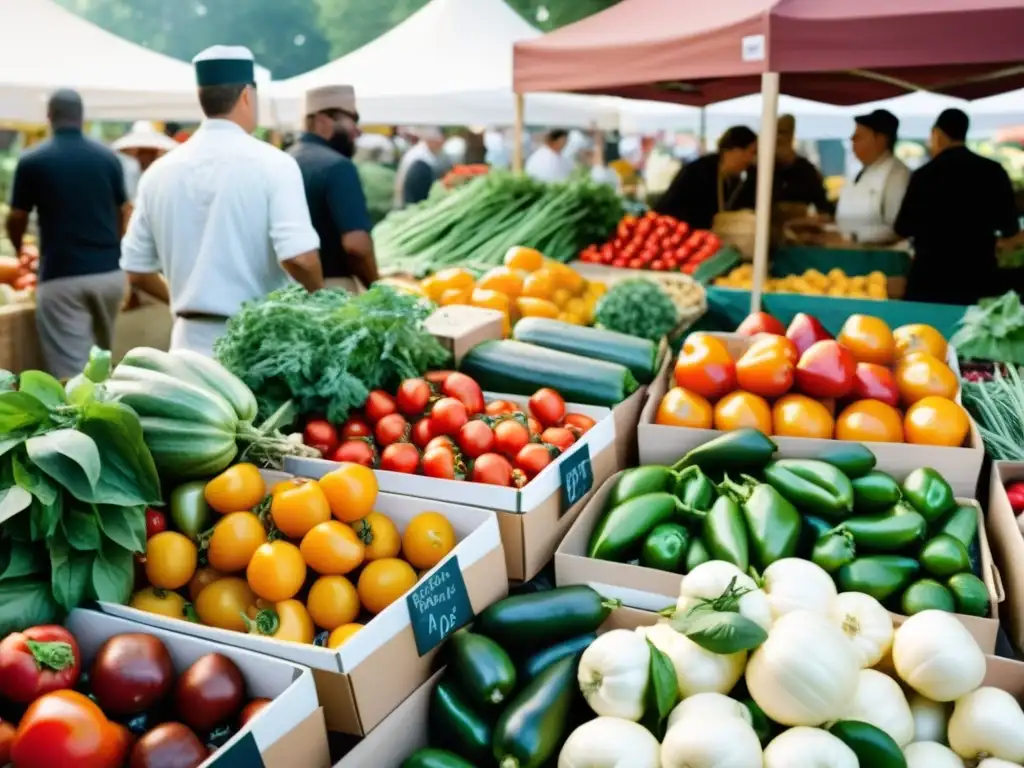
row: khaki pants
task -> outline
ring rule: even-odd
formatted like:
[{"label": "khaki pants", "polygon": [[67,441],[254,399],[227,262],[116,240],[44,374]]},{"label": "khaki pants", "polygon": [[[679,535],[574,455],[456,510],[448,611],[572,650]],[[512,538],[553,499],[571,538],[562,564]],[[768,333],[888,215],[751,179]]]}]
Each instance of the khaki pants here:
[{"label": "khaki pants", "polygon": [[126,291],[125,275],[118,270],[104,273],[47,280],[38,285],[36,293],[36,325],[46,369],[58,379],[69,378],[81,373],[87,363],[91,346],[96,345],[104,349],[111,349],[115,322]]}]

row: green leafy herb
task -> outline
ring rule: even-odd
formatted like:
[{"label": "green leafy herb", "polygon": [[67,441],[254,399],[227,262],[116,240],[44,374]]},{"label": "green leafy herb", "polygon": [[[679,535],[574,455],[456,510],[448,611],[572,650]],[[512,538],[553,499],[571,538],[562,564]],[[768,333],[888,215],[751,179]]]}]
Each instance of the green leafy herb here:
[{"label": "green leafy herb", "polygon": [[733,578],[722,595],[713,599],[703,599],[686,613],[674,615],[670,622],[671,626],[705,649],[715,654],[726,655],[756,648],[767,639],[767,632],[758,624],[739,613],[739,600],[751,589],[736,586],[737,579]]},{"label": "green leafy herb", "polygon": [[1024,366],[1024,308],[1021,304],[1021,297],[1014,291],[1010,291],[1000,297],[984,299],[974,306],[968,308],[959,324],[959,328],[950,340],[961,359],[983,360]]},{"label": "green leafy herb", "polygon": [[667,718],[680,699],[678,683],[674,667],[669,657],[647,639],[650,655],[649,678],[646,699],[644,725],[660,740],[665,736]]},{"label": "green leafy herb", "polygon": [[597,305],[595,317],[596,323],[601,327],[651,340],[657,342],[673,330],[679,322],[679,310],[665,291],[654,280],[635,278],[620,281],[611,286]]}]

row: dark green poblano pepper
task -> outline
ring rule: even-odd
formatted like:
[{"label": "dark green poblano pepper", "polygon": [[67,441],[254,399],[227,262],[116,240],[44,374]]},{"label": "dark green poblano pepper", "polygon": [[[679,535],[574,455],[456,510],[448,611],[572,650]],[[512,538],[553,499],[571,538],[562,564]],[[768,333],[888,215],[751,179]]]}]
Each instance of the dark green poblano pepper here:
[{"label": "dark green poblano pepper", "polygon": [[676,481],[674,489],[675,496],[682,502],[682,516],[688,522],[700,523],[704,520],[718,495],[714,485],[699,467],[693,466],[683,470]]},{"label": "dark green poblano pepper", "polygon": [[853,487],[849,478],[836,467],[828,463],[811,459],[782,459],[768,463],[763,472],[765,480],[789,501],[803,511],[838,521],[846,518],[852,513],[854,496]]},{"label": "dark green poblano pepper", "polygon": [[899,485],[894,478],[883,472],[873,470],[862,476],[853,480],[852,484],[854,495],[854,511],[859,514],[865,514],[884,511],[890,508],[902,498],[902,492]]},{"label": "dark green poblano pepper", "polygon": [[703,522],[702,537],[709,553],[713,559],[726,561],[735,565],[745,573],[750,566],[747,526],[741,509],[736,500],[727,495],[721,495],[714,504]]},{"label": "dark green poblano pepper", "polygon": [[828,573],[835,573],[843,566],[848,564],[856,558],[856,546],[851,534],[841,529],[837,529],[819,538],[815,544],[812,551],[811,560]]},{"label": "dark green poblano pepper", "polygon": [[946,514],[952,511],[956,505],[954,492],[947,481],[933,468],[921,468],[911,472],[903,482],[902,486],[903,496],[930,525],[936,522]]},{"label": "dark green poblano pepper", "polygon": [[690,466],[700,466],[705,472],[743,470],[757,470],[766,465],[777,449],[776,444],[759,430],[751,428],[743,428],[725,433],[693,449],[673,465],[672,469],[679,471]]},{"label": "dark green poblano pepper", "polygon": [[802,526],[801,516],[794,506],[769,484],[759,482],[754,478],[744,475],[744,483],[736,483],[727,478],[720,487],[721,491],[733,497],[740,503],[747,526],[753,565],[761,570],[778,560],[796,555]]},{"label": "dark green poblano pepper", "polygon": [[627,470],[620,475],[608,498],[605,508],[609,510],[633,498],[647,494],[672,490],[672,486],[677,476],[668,466],[649,465]]}]

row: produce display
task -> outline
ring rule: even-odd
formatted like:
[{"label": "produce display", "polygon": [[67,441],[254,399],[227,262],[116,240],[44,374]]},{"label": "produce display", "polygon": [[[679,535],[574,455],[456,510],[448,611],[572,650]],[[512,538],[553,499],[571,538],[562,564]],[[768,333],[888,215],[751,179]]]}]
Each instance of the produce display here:
[{"label": "produce display", "polygon": [[145,632],[121,634],[110,637],[98,648],[91,662],[84,658],[74,635],[62,626],[43,625],[7,635],[0,644],[0,705],[14,717],[0,724],[0,762],[19,768],[51,768],[78,765],[94,768],[197,768],[271,703],[268,699],[250,698],[243,673],[231,659],[216,652],[200,657],[186,668],[176,669],[171,653],[159,638]]},{"label": "produce display", "polygon": [[707,561],[726,561],[746,573],[753,567],[761,574],[770,599],[776,578],[826,584],[828,589],[869,594],[896,612],[911,616],[928,608],[984,617],[989,611],[989,590],[977,575],[978,513],[973,505],[959,505],[948,482],[932,468],[915,469],[901,482],[875,468],[875,456],[861,444],[838,445],[820,459],[772,459],[777,446],[760,431],[745,429],[725,434],[694,449],[672,466],[646,466],[628,470],[616,481],[586,551],[590,558],[630,563],[680,574],[690,573]]},{"label": "produce display", "polygon": [[493,171],[447,191],[439,184],[425,202],[392,213],[374,229],[376,257],[382,273],[407,273],[420,277],[450,266],[464,266],[478,273],[501,264],[503,255],[512,246],[535,248],[557,262],[567,262],[588,245],[603,240],[623,215],[622,203],[612,187],[587,180],[573,180],[557,184],[544,183],[521,175]]},{"label": "produce display", "polygon": [[716,254],[721,247],[721,240],[712,232],[700,229],[691,229],[687,223],[670,216],[649,211],[641,216],[625,215],[618,224],[613,237],[601,245],[593,245],[582,250],[579,255],[580,261],[622,268],[670,272],[677,271],[692,275],[700,265]]},{"label": "produce display", "polygon": [[[808,295],[884,300],[888,298],[887,276],[881,271],[874,271],[865,276],[848,276],[841,268],[834,268],[825,273],[810,268],[801,275],[793,275],[780,278],[767,278],[764,282],[763,291],[767,293],[794,293]],[[754,276],[752,263],[738,266],[727,274],[715,279],[714,285],[721,287],[751,290]]]},{"label": "produce display", "polygon": [[755,313],[741,324],[736,333],[751,338],[731,347],[726,338],[704,333],[690,333],[681,349],[673,371],[673,386],[663,397],[655,420],[658,424],[727,431],[748,426],[777,436],[880,442],[894,442],[953,447],[963,446],[970,430],[970,418],[956,399],[960,380],[946,363],[947,342],[935,329],[925,325],[907,325],[892,331],[882,319],[863,315],[850,315],[835,340],[814,317],[798,313],[787,328],[766,313]]},{"label": "produce display", "polygon": [[1008,461],[1024,461],[1024,382],[1015,365],[999,366],[991,373],[985,373],[973,379],[965,374],[963,386],[963,401],[968,411],[975,420],[987,453],[995,460]]},{"label": "produce display", "polygon": [[962,360],[1017,365],[1024,365],[1024,308],[1021,304],[1021,297],[1014,291],[1010,291],[1000,297],[981,300],[977,305],[968,308],[951,340]]},{"label": "produce display", "polygon": [[[680,309],[662,287],[653,281],[638,278],[620,281],[613,285],[597,307],[597,321],[600,326],[607,329],[637,336],[657,342],[673,331],[680,323]],[[693,294],[697,305],[702,301],[702,294]]]},{"label": "produce display", "polygon": [[331,461],[355,463],[364,467],[449,480],[463,480],[507,487],[522,487],[565,452],[596,423],[584,414],[569,412],[561,395],[551,388],[538,388],[530,397],[527,406],[505,400],[486,402],[480,386],[474,379],[461,372],[439,371],[401,382],[394,395],[381,389],[372,391],[362,411],[337,426],[322,418],[306,421],[303,442]]}]

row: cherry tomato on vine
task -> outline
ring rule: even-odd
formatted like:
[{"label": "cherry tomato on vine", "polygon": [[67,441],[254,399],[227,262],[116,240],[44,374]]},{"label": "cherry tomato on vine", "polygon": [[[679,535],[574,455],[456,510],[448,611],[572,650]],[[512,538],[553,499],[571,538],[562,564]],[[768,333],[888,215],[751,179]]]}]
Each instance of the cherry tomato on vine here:
[{"label": "cherry tomato on vine", "polygon": [[516,456],[515,463],[516,467],[524,472],[528,479],[532,479],[551,463],[558,454],[558,448],[553,449],[542,443],[531,443],[524,447]]},{"label": "cherry tomato on vine", "polygon": [[383,390],[371,390],[364,406],[364,410],[366,417],[370,424],[375,424],[383,417],[397,412],[397,405],[394,398],[390,394]]},{"label": "cherry tomato on vine", "polygon": [[7,635],[0,643],[0,697],[21,704],[28,704],[37,698],[52,691],[74,687],[80,675],[81,658],[77,642],[69,631],[59,625],[41,625]]},{"label": "cherry tomato on vine", "polygon": [[455,436],[468,421],[469,416],[466,406],[459,400],[448,396],[437,401],[433,406],[431,412],[431,418],[434,431],[439,434]]},{"label": "cherry tomato on vine", "polygon": [[376,424],[374,432],[377,444],[383,448],[391,445],[405,439],[408,435],[409,425],[405,418],[400,414],[394,413],[382,417]]},{"label": "cherry tomato on vine", "polygon": [[420,449],[425,449],[426,445],[434,438],[432,423],[430,417],[423,417],[413,425],[410,436],[413,443]]},{"label": "cherry tomato on vine", "polygon": [[430,385],[425,379],[419,378],[403,380],[398,388],[396,399],[398,410],[407,417],[416,417],[424,413],[429,403],[432,393]]},{"label": "cherry tomato on vine", "polygon": [[454,451],[456,447],[454,440],[450,437],[446,435],[439,435],[432,438],[426,445],[425,452],[437,447],[442,447],[450,449]]},{"label": "cherry tomato on vine", "polygon": [[562,427],[550,427],[541,434],[541,442],[556,446],[562,453],[570,449],[575,442],[575,436],[569,429]]},{"label": "cherry tomato on vine", "polygon": [[339,440],[338,432],[331,423],[323,419],[312,419],[307,422],[303,432],[303,443],[320,451],[322,455],[326,456],[337,447]]},{"label": "cherry tomato on vine", "polygon": [[410,443],[393,443],[385,448],[381,454],[380,469],[384,470],[410,474],[414,473],[419,466],[420,458],[419,452],[415,446]]},{"label": "cherry tomato on vine", "polygon": [[529,399],[529,407],[531,415],[535,418],[545,427],[553,426],[559,423],[565,416],[565,401],[558,392],[550,388],[541,388]]},{"label": "cherry tomato on vine", "polygon": [[330,460],[336,462],[347,462],[359,464],[366,467],[372,468],[376,462],[377,457],[373,445],[369,439],[360,437],[346,440],[331,454]]},{"label": "cherry tomato on vine", "polygon": [[505,419],[497,424],[494,429],[495,442],[494,447],[496,452],[513,457],[530,441],[530,433],[527,427],[515,419]]},{"label": "cherry tomato on vine", "polygon": [[582,435],[588,432],[596,423],[594,419],[583,414],[575,413],[568,413],[563,420],[563,426],[570,428],[574,428],[579,430]]},{"label": "cherry tomato on vine", "polygon": [[348,418],[342,426],[340,432],[340,439],[343,441],[360,437],[368,437],[372,435],[372,430],[368,423],[361,416],[355,415]]},{"label": "cherry tomato on vine", "polygon": [[461,429],[458,436],[458,443],[462,452],[471,458],[475,458],[485,453],[491,452],[495,443],[495,433],[488,424],[480,420],[467,422]]},{"label": "cherry tomato on vine", "polygon": [[507,459],[495,453],[488,453],[477,458],[473,464],[471,480],[475,482],[507,487],[512,484],[512,474],[513,468]]},{"label": "cherry tomato on vine", "polygon": [[506,400],[495,400],[488,403],[485,408],[486,415],[496,416],[518,412],[520,410],[516,404]]},{"label": "cherry tomato on vine", "polygon": [[148,539],[159,533],[167,530],[167,520],[165,515],[158,510],[148,507],[145,513],[146,527],[146,538]]},{"label": "cherry tomato on vine", "polygon": [[423,456],[422,465],[423,474],[429,477],[452,480],[461,474],[458,465],[458,459],[454,450],[445,446],[438,445],[426,451]]},{"label": "cherry tomato on vine", "polygon": [[466,374],[455,372],[450,375],[442,385],[442,391],[446,396],[454,398],[462,402],[470,416],[476,415],[484,412],[485,404],[482,391],[478,383]]}]

